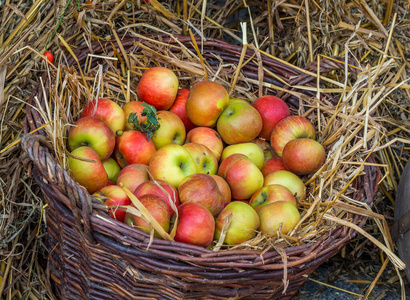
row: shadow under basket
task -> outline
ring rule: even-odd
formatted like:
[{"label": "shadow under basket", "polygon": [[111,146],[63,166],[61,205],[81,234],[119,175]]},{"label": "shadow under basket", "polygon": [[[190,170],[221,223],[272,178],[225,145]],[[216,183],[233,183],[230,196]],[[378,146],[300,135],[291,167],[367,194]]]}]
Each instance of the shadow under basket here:
[{"label": "shadow under basket", "polygon": [[[46,244],[48,253],[50,278],[56,297],[60,299],[229,299],[233,298],[248,299],[288,299],[292,297],[317,267],[341,250],[357,232],[347,227],[337,226],[313,242],[284,248],[282,254],[272,247],[258,251],[251,249],[214,251],[191,245],[154,238],[151,245],[149,235],[115,220],[106,221],[108,215],[99,201],[90,196],[85,189],[77,184],[58,162],[43,129],[35,135],[27,132],[37,129],[45,123],[36,109],[37,105],[45,105],[44,95],[48,95],[48,91],[43,91],[43,86],[52,85],[53,76],[45,75],[43,79],[44,83],[33,92],[26,107],[25,134],[22,141],[22,146],[30,160],[29,171],[41,188],[45,203],[49,205],[45,211],[48,231]],[[316,86],[316,78],[309,76],[297,69],[262,54],[260,58],[265,69],[263,81],[285,88],[296,85]],[[203,56],[208,66],[217,70],[221,62],[215,58],[215,54],[229,64],[237,64],[243,47],[208,38],[203,45]],[[353,183],[355,190],[354,199],[372,205],[381,171],[377,167],[365,165],[362,174]],[[122,45],[127,51],[131,49],[135,53],[142,51],[139,45],[151,46],[151,41],[142,37],[127,37],[122,40]],[[119,47],[114,40],[92,45],[93,54],[102,55],[112,52],[112,46]],[[330,60],[322,59],[319,72],[325,73],[344,68],[344,64]],[[242,75],[258,80],[258,63],[251,61],[242,67]],[[75,51],[81,67],[85,64],[89,48],[83,45]],[[294,106],[299,104],[299,99],[292,94],[280,93],[281,97]],[[366,220],[365,216],[349,214],[349,220],[362,227]],[[191,38],[179,36],[177,40],[195,53]],[[167,36],[151,35],[153,39],[161,39],[164,44],[176,45],[177,41]],[[316,75],[316,62],[305,68]],[[70,56],[66,65],[77,67],[77,62]],[[244,61],[256,54],[250,48],[246,53]],[[93,64],[105,64],[104,59],[93,59]],[[308,97],[315,96],[316,92],[302,91]],[[254,83],[251,88],[256,92],[260,87]],[[284,293],[284,278],[289,281]],[[331,100],[331,95],[322,94],[326,98]],[[371,155],[369,161],[374,162]]]}]

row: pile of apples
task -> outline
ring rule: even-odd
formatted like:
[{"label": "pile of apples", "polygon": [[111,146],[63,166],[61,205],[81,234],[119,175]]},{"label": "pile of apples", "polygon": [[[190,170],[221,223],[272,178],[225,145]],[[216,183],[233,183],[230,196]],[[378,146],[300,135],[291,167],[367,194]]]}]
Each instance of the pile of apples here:
[{"label": "pile of apples", "polygon": [[162,67],[154,67],[145,71],[138,84],[137,93],[139,100],[126,103],[122,108],[113,101],[101,98],[88,103],[81,112],[81,117],[69,131],[68,144],[70,149],[69,166],[76,181],[110,208],[111,217],[149,233],[151,229],[145,217],[125,212],[121,206],[133,205],[124,188],[130,190],[165,231],[170,233],[174,226],[175,240],[208,248],[214,240],[230,245],[237,245],[254,237],[257,232],[270,235],[285,234],[294,228],[300,219],[298,203],[306,198],[306,188],[299,176],[313,173],[320,169],[325,159],[325,151],[322,145],[315,140],[315,128],[305,117],[291,116],[289,108],[283,100],[269,95],[258,98],[253,104],[237,98],[231,99],[223,86],[213,81],[199,81],[189,89],[180,89],[177,76],[169,69]]}]

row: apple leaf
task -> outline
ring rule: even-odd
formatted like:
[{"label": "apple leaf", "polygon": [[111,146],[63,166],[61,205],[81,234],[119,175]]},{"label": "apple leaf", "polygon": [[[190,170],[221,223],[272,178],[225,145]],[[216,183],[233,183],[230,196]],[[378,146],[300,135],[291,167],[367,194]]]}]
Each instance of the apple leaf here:
[{"label": "apple leaf", "polygon": [[159,120],[156,109],[152,106],[144,102],[143,103],[144,108],[140,116],[146,116],[147,120],[144,122],[140,122],[139,123],[138,118],[136,113],[131,113],[129,117],[128,122],[133,124],[133,129],[139,131],[143,133],[147,136],[147,140],[148,140],[152,137],[155,132],[155,131],[159,129],[160,125],[158,120]]}]

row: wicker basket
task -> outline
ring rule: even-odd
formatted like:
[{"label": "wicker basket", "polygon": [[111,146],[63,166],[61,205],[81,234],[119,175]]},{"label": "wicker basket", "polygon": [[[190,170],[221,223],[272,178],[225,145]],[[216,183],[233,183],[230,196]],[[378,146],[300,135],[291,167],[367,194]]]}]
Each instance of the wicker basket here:
[{"label": "wicker basket", "polygon": [[[32,163],[30,169],[32,175],[40,186],[47,204],[46,217],[48,234],[47,245],[51,281],[56,295],[60,299],[224,299],[232,298],[257,299],[290,299],[317,267],[334,255],[349,242],[356,232],[346,227],[340,226],[324,235],[313,243],[285,248],[282,254],[271,248],[263,251],[247,250],[231,250],[215,252],[200,247],[157,239],[147,248],[151,236],[115,220],[108,222],[98,216],[107,216],[106,208],[90,196],[85,189],[76,183],[51,154],[49,143],[40,129],[37,135],[24,135],[22,146]],[[316,86],[316,79],[262,54],[263,65],[269,72],[264,73],[264,81],[283,87],[282,80],[294,85]],[[218,54],[225,62],[238,63],[242,48],[218,40],[208,39],[204,44],[204,57],[210,66],[217,68],[219,63],[212,54]],[[371,205],[376,191],[380,173],[378,168],[365,165],[363,174],[354,182],[357,192],[353,198]],[[36,104],[44,105],[43,84],[38,86],[28,101],[25,133],[38,128],[44,123],[36,109]],[[344,68],[343,64],[323,59],[320,66],[321,73]],[[101,54],[110,50],[116,41],[93,44],[93,54]],[[258,65],[246,64],[241,71],[248,77],[258,79]],[[135,47],[135,42],[145,43],[145,39],[128,37],[121,40],[125,49]],[[84,64],[89,48],[84,46],[75,50],[80,64]],[[367,218],[352,214],[352,221],[362,227]],[[193,50],[191,38],[180,36],[178,41]],[[281,94],[292,105],[298,105],[299,99],[289,94]],[[163,43],[175,43],[174,39],[161,35]],[[78,66],[72,57],[67,60],[67,65]],[[284,295],[284,274],[289,281]],[[308,69],[316,73],[316,64],[311,64]],[[254,54],[254,50],[248,50],[245,60]],[[278,80],[271,76],[272,72],[283,79]],[[282,259],[284,252],[287,258],[286,267]],[[49,76],[44,74],[43,81],[47,83]],[[314,96],[313,92],[303,92],[309,96]]]}]

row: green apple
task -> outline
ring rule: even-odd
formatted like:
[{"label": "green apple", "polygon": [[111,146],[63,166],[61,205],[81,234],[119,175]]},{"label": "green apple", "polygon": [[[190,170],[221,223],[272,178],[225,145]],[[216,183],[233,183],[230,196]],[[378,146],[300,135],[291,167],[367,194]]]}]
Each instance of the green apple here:
[{"label": "green apple", "polygon": [[181,145],[185,142],[186,133],[184,124],[179,116],[174,113],[170,111],[160,111],[157,113],[160,126],[159,129],[157,129],[152,137],[152,140],[157,150],[169,144],[174,144]]},{"label": "green apple", "polygon": [[118,164],[114,159],[110,157],[102,161],[102,163],[106,172],[107,172],[108,178],[108,180],[114,183],[116,183],[118,176],[121,170],[120,166]]},{"label": "green apple", "polygon": [[193,143],[189,143],[182,146],[187,149],[194,161],[197,167],[197,172],[205,174],[216,174],[218,167],[218,161],[209,148],[201,144]]},{"label": "green apple", "polygon": [[204,145],[209,148],[217,159],[219,162],[223,148],[223,144],[222,139],[217,131],[211,128],[205,127],[196,127],[189,131],[186,137],[185,144],[190,143],[196,143]]},{"label": "green apple", "polygon": [[264,162],[264,153],[262,149],[257,145],[254,143],[250,142],[248,143],[241,143],[227,146],[223,151],[222,154],[222,158],[221,156],[222,161],[227,157],[233,154],[238,153],[246,155],[259,169],[262,169]]},{"label": "green apple", "polygon": [[299,201],[305,200],[306,196],[306,188],[302,180],[298,176],[293,173],[289,171],[283,170],[279,170],[268,174],[264,179],[264,186],[274,184],[278,184],[283,186],[287,188],[295,197]]}]

